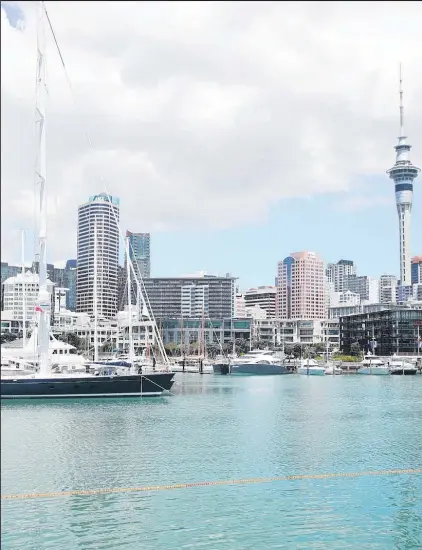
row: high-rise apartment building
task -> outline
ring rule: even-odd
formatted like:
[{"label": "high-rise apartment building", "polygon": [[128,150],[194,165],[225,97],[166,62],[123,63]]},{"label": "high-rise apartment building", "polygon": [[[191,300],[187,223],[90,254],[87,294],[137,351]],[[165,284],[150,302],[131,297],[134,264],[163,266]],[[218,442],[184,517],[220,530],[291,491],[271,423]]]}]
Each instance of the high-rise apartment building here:
[{"label": "high-rise apartment building", "polygon": [[333,288],[334,292],[343,292],[347,290],[347,277],[351,275],[356,275],[356,267],[353,261],[349,260],[342,260],[338,261],[340,262],[327,264],[326,271],[326,275],[328,282],[333,284]]},{"label": "high-rise apartment building", "polygon": [[230,318],[234,317],[235,299],[235,283],[236,279],[228,274],[226,277],[221,277],[203,274],[203,275],[174,278],[170,277],[160,278],[148,278],[143,280],[150,307],[155,317],[160,319],[171,318],[180,318],[183,312],[185,317],[201,317],[204,309],[204,317],[215,319]]},{"label": "high-rise apartment building", "polygon": [[323,261],[316,253],[304,251],[293,253],[278,264],[278,274],[277,279],[278,283],[277,294],[277,315],[282,319],[324,319],[326,312],[324,265]]},{"label": "high-rise apartment building", "polygon": [[245,303],[245,308],[251,308],[257,306],[264,310],[267,314],[267,318],[275,318],[276,314],[276,302],[277,288],[274,286],[260,286],[256,288],[251,288],[246,291],[244,295]]},{"label": "high-rise apartment building", "polygon": [[[151,266],[150,263],[150,233],[133,233],[129,231],[126,231],[126,236],[129,241],[129,255],[133,265],[135,272],[139,274],[143,278],[149,278]],[[125,263],[127,263],[127,259],[125,257]]]},{"label": "high-rise apartment building", "polygon": [[[84,312],[94,316],[94,275],[96,271],[96,279],[98,315],[107,318],[113,318],[117,312],[118,302],[119,232],[118,224],[119,216],[119,199],[106,194],[102,193],[90,197],[88,202],[78,207],[77,267],[76,298],[76,312]],[[94,268],[95,260],[97,264]]]},{"label": "high-rise apartment building", "polygon": [[379,283],[379,303],[390,304],[396,304],[396,297],[398,282],[397,277],[393,275],[381,275]]}]

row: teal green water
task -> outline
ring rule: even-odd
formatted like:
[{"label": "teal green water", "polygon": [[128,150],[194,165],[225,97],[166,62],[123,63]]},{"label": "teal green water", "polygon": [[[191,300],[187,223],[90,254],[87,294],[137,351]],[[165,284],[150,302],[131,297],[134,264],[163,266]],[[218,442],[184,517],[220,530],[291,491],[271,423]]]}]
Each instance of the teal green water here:
[{"label": "teal green water", "polygon": [[[299,376],[261,377],[237,377],[179,374],[172,397],[138,400],[86,400],[1,403],[2,448],[1,459],[2,494],[123,487],[283,475],[422,467],[422,377],[303,377]],[[173,550],[184,549],[226,550],[269,549],[422,549],[422,474],[286,481],[252,485],[210,486],[167,491],[2,501],[2,550],[85,549]]]}]

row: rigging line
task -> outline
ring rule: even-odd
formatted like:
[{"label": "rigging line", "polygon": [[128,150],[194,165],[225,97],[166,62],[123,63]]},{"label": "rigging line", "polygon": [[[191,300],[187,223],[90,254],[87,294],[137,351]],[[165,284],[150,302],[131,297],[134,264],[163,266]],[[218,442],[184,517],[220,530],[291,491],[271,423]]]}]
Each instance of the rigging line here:
[{"label": "rigging line", "polygon": [[267,483],[287,481],[310,480],[317,480],[339,478],[355,478],[369,476],[404,475],[421,474],[422,468],[410,468],[408,469],[394,469],[336,473],[306,474],[252,478],[182,483],[176,484],[132,487],[118,487],[82,490],[74,490],[45,493],[37,493],[17,494],[1,495],[1,500],[24,500],[40,498],[48,498],[70,496],[89,496],[103,494],[109,494],[143,492],[153,492],[167,490],[182,489],[213,486],[226,486]]},{"label": "rigging line", "polygon": [[[135,278],[137,286],[140,291],[143,300],[150,317],[154,324],[154,331],[158,336],[158,346],[163,357],[165,364],[169,363],[167,355],[163,343],[160,343],[160,337],[148,295],[147,296],[145,285],[142,277],[136,274],[130,259],[129,263]],[[42,6],[46,16],[49,27],[52,33],[55,44],[62,64],[65,75],[72,97],[74,105],[76,106],[75,95],[67,69],[50,19],[44,1],[42,1]],[[117,217],[110,198],[111,197],[104,179],[100,172],[99,177],[101,182],[106,192],[108,201],[110,205],[112,213],[118,229],[121,240],[124,242],[124,238],[123,233],[117,219]],[[84,128],[85,137],[91,150],[94,149],[90,136],[86,128]]]}]

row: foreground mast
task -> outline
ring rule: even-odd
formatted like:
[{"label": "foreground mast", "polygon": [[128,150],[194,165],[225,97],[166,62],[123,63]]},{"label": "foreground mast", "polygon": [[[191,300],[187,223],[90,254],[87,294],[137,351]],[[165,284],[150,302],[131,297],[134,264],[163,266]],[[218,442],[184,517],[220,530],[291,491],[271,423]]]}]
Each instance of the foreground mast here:
[{"label": "foreground mast", "polygon": [[47,286],[47,271],[46,248],[47,241],[46,220],[46,137],[45,119],[46,87],[45,46],[45,14],[43,2],[38,2],[37,47],[36,90],[36,118],[35,122],[36,132],[36,184],[38,188],[39,196],[38,245],[39,279],[39,291],[36,308],[38,320],[38,350],[40,373],[46,376],[50,375],[49,350],[51,306],[51,298]]}]

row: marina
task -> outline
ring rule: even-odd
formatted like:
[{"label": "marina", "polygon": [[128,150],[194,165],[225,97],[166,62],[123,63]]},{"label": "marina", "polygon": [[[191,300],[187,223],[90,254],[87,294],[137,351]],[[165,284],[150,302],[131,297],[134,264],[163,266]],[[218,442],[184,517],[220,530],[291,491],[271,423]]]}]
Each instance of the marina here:
[{"label": "marina", "polygon": [[[386,216],[376,208],[351,218],[355,198],[373,202],[358,180],[373,177],[382,154],[372,146],[378,139],[367,128],[386,129],[391,117],[378,100],[376,117],[360,95],[377,81],[382,91],[390,84],[379,80],[385,71],[369,56],[374,71],[354,70],[355,31],[350,52],[339,42],[349,70],[341,77],[339,58],[324,57],[325,44],[315,41],[305,66],[306,47],[288,46],[290,23],[336,40],[334,14],[310,12],[309,22],[274,5],[260,13],[254,3],[237,6],[195,5],[192,12],[182,3],[103,3],[99,18],[98,8],[62,3],[2,3],[2,30],[7,36],[5,63],[6,127],[5,184],[9,189],[6,216],[7,248],[2,266],[1,381],[2,550],[276,550],[422,550],[422,256],[411,256],[411,222],[413,183],[421,170],[412,164],[404,124],[402,66],[399,71],[400,126],[395,165],[386,172],[393,182],[399,223],[400,278],[385,271],[378,279],[368,274],[392,268],[380,242],[366,246],[375,226],[382,236]],[[346,238],[333,228],[356,224],[350,249],[343,251]],[[34,167],[29,154],[29,113],[35,113]],[[35,93],[28,94],[30,51],[36,68]],[[338,129],[327,125],[325,109],[334,106]],[[317,206],[317,194],[332,197],[321,210]],[[21,233],[21,263],[16,263],[18,227]],[[342,133],[346,128],[353,139],[355,150]],[[305,197],[315,200],[307,213]],[[341,151],[351,150],[351,164]],[[322,250],[296,249],[306,244]],[[346,87],[350,97],[338,95]]]},{"label": "marina", "polygon": [[[250,377],[206,376],[176,373],[172,396],[147,399],[81,399],[2,402],[2,549],[53,547],[57,549],[96,548],[148,549],[205,548],[227,550],[293,548],[358,548],[418,550],[421,546],[422,486],[420,443],[422,439],[421,408],[422,377],[334,377],[276,376]],[[10,494],[23,497],[4,501]]]}]

